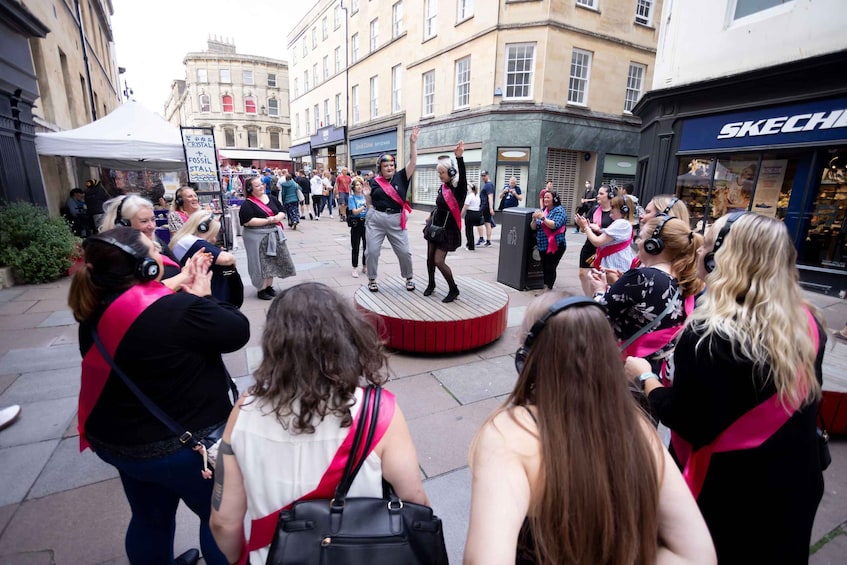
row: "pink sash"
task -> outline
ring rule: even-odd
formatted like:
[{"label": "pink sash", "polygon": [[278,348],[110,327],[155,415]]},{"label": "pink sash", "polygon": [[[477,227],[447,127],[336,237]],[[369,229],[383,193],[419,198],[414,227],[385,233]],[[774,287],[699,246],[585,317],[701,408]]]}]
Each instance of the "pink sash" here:
[{"label": "pink sash", "polygon": [[[708,471],[711,457],[714,453],[751,449],[757,448],[772,436],[796,413],[797,409],[789,411],[779,400],[778,395],[775,394],[744,414],[721,433],[709,444],[693,451],[690,444],[673,431],[671,437],[678,460],[684,465],[683,476],[695,499],[699,496]],[[819,336],[814,318],[810,312],[806,309],[816,352],[819,347]]]},{"label": "pink sash", "polygon": [[176,212],[181,219],[183,223],[188,221],[188,217],[189,218],[188,214],[180,210],[176,210]]},{"label": "pink sash", "polygon": [[165,265],[166,265],[174,267],[181,270],[181,266],[168,257],[162,253],[161,258],[164,266]]},{"label": "pink sash", "polygon": [[[123,293],[106,309],[97,326],[97,332],[109,354],[113,357],[118,347],[129,328],[144,310],[162,297],[172,294],[174,292],[155,280],[146,283],[134,285]],[[80,446],[80,452],[91,447],[85,435],[85,422],[94,408],[112,371],[111,367],[96,347],[92,345],[82,360],[81,385],[78,403],[78,427]]]},{"label": "pink sash", "polygon": [[[239,563],[246,564],[250,552],[269,546],[272,542],[277,528],[279,512],[290,508],[298,501],[318,499],[329,499],[333,497],[336,487],[340,481],[351,450],[361,410],[354,419],[347,435],[334,456],[329,466],[321,478],[318,485],[315,489],[280,509],[266,516],[252,520],[250,539],[245,545]],[[396,400],[393,394],[383,389],[377,417],[377,425],[371,445],[371,450],[379,443],[393,419]],[[366,458],[370,452],[360,456]],[[369,425],[367,420],[364,425]]]},{"label": "pink sash", "polygon": [[375,179],[377,183],[389,197],[401,207],[401,218],[400,223],[401,229],[406,230],[406,225],[407,213],[411,213],[412,209],[410,205],[400,197],[395,188],[390,183],[390,182],[380,175],[376,175]]},{"label": "pink sash", "polygon": [[455,220],[459,230],[461,231],[461,214],[459,206],[451,187],[446,184],[442,184],[442,195]]},{"label": "pink sash", "polygon": [[[546,236],[548,240],[547,253],[550,254],[557,252],[558,246],[556,239],[556,236],[562,233],[566,230],[566,226],[564,223],[561,227],[554,231],[550,228],[549,228],[542,222],[542,227]],[[545,218],[547,217],[548,211],[546,208],[543,212]]]},{"label": "pink sash", "polygon": [[[276,213],[260,200],[252,196],[247,198],[267,214],[268,218],[272,217],[276,215]],[[282,229],[284,229],[283,223],[277,222],[274,224],[278,226]]]},{"label": "pink sash", "polygon": [[603,247],[597,248],[594,264],[594,268],[600,268],[602,259],[613,255],[629,247],[632,240],[632,233],[627,241],[608,245]]},{"label": "pink sash", "polygon": [[[646,333],[637,339],[632,343],[621,353],[624,360],[629,356],[645,358],[660,350],[669,344],[682,329],[684,321],[680,321],[678,325],[671,327]],[[695,299],[692,294],[684,299],[684,309],[687,316],[693,311],[695,304]]]}]

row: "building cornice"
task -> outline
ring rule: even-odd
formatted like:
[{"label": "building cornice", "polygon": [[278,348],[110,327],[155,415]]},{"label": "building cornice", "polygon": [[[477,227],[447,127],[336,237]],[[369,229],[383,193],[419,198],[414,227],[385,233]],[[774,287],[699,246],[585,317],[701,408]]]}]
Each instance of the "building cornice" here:
[{"label": "building cornice", "polygon": [[258,64],[262,63],[275,66],[288,68],[288,62],[285,60],[275,59],[267,57],[242,54],[220,53],[198,52],[188,52],[183,60],[183,64],[187,65],[192,62],[197,61],[210,61],[214,60]]},{"label": "building cornice", "polygon": [[51,30],[20,2],[13,0],[0,0],[0,20],[13,29],[28,37],[44,38]]}]

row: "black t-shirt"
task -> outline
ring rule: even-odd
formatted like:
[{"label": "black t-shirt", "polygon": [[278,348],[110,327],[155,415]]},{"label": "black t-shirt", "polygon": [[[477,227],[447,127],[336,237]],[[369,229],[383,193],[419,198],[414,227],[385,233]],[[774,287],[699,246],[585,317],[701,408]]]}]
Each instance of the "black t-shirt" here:
[{"label": "black t-shirt", "polygon": [[480,192],[480,211],[486,211],[489,207],[489,194],[493,197],[496,196],[495,191],[494,183],[490,181],[486,182]]},{"label": "black t-shirt", "polygon": [[[232,409],[228,395],[229,387],[221,354],[238,350],[246,344],[250,336],[249,320],[235,307],[210,297],[202,298],[186,293],[176,293],[161,298],[145,309],[132,324],[115,352],[114,361],[151,400],[182,426],[194,431],[224,422]],[[86,423],[86,434],[97,440],[114,445],[141,445],[172,438],[174,434],[149,412],[118,376],[112,373]],[[80,351],[83,358],[93,344],[89,325],[83,322],[79,328]]]},{"label": "black t-shirt", "polygon": [[[257,205],[249,199],[246,199],[242,204],[239,211],[239,220],[242,226],[254,218],[266,218],[271,217]],[[276,214],[284,211],[282,204],[276,198],[271,195],[268,202],[267,207],[271,209]]]},{"label": "black t-shirt", "polygon": [[[379,209],[386,208],[399,209],[400,205],[394,200],[380,187],[375,177],[369,181],[371,189],[371,200],[374,207]],[[395,189],[403,201],[406,201],[409,184],[405,169],[404,168],[394,174],[390,181],[390,183]]]}]

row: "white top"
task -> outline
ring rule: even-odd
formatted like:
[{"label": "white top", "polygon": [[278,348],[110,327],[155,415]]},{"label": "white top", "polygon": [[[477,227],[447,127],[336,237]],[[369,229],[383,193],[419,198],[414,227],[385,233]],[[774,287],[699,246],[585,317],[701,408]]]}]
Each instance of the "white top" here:
[{"label": "white top", "polygon": [[[292,434],[281,425],[271,409],[261,406],[251,395],[242,405],[231,436],[233,450],[242,472],[247,499],[247,514],[245,518],[245,534],[249,540],[250,521],[276,512],[290,502],[315,489],[351,428],[340,428],[340,419],[329,414],[322,423],[316,424],[314,433]],[[381,460],[373,450],[363,464],[349,491],[349,497],[382,497]],[[250,563],[262,563],[266,561],[269,547],[251,552]],[[356,401],[350,414],[355,417],[361,407],[362,389],[358,388],[355,394]]]},{"label": "white top", "polygon": [[315,195],[323,195],[323,185],[322,178],[316,175],[310,179],[310,194]]},{"label": "white top", "polygon": [[469,190],[466,197],[464,204],[467,206],[467,210],[472,211],[479,211],[481,202],[479,194],[475,194]]},{"label": "white top", "polygon": [[[635,256],[631,246],[627,246],[626,248],[610,256],[604,257],[601,262],[603,268],[620,270],[624,272],[628,271]],[[632,225],[626,220],[621,218],[612,222],[608,227],[601,230],[614,239],[609,245],[613,245],[621,243],[630,239],[633,230]]]},{"label": "white top", "polygon": [[181,262],[183,258],[191,247],[193,246],[195,242],[199,240],[200,238],[194,235],[186,235],[179,240],[175,245],[172,251],[177,260]]}]

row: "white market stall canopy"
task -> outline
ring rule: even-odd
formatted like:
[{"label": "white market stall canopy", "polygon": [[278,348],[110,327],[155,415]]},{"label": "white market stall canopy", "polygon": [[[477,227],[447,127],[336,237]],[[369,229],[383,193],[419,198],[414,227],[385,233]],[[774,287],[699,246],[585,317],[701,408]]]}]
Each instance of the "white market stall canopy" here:
[{"label": "white market stall canopy", "polygon": [[289,152],[284,151],[270,150],[240,149],[219,149],[218,153],[223,158],[241,160],[265,160],[290,161]]},{"label": "white market stall canopy", "polygon": [[141,170],[176,171],[184,168],[184,153],[179,129],[166,121],[161,116],[146,109],[139,102],[131,101],[120,106],[106,116],[84,126],[71,130],[53,133],[36,133],[36,146],[38,154],[76,157],[81,158],[87,165],[126,170]]}]

